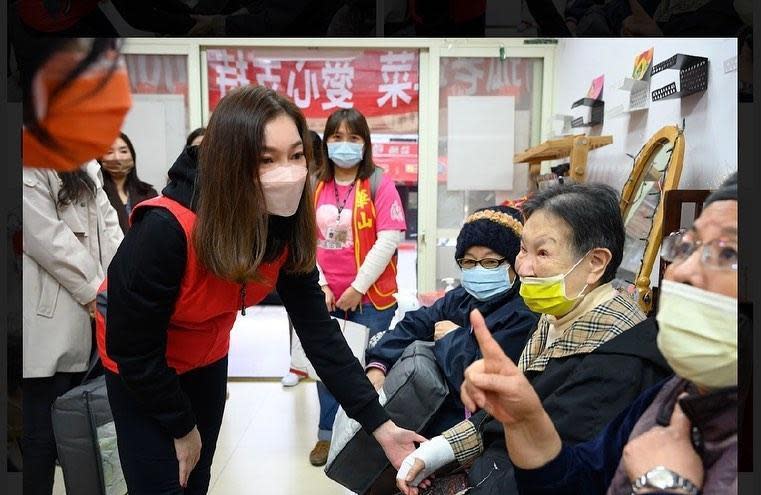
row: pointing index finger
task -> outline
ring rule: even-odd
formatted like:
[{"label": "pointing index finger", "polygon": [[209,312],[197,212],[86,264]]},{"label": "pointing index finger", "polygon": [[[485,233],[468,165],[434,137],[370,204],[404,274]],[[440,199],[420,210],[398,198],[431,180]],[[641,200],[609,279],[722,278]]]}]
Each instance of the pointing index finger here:
[{"label": "pointing index finger", "polygon": [[487,327],[484,319],[478,310],[473,310],[470,315],[472,326],[482,354],[484,358],[484,366],[486,373],[499,373],[503,374],[505,371],[514,372],[518,370],[514,363],[513,363],[493,337]]}]

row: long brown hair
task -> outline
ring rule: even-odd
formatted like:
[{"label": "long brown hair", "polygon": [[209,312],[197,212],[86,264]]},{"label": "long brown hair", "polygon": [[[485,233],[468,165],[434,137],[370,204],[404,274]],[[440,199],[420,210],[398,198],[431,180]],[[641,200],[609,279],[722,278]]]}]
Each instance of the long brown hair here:
[{"label": "long brown hair", "polygon": [[334,112],[328,117],[323,135],[323,151],[326,162],[326,166],[322,167],[318,172],[318,179],[327,182],[334,178],[334,171],[335,165],[328,155],[328,141],[329,137],[337,132],[341,124],[345,122],[348,129],[351,133],[359,135],[364,140],[364,148],[363,157],[359,164],[357,175],[357,179],[365,179],[370,177],[375,170],[375,166],[372,156],[372,146],[369,127],[366,119],[363,114],[353,108],[341,109]]},{"label": "long brown hair", "polygon": [[[152,192],[153,187],[149,184],[140,180],[137,174],[137,163],[135,147],[128,136],[121,131],[119,137],[124,142],[128,149],[132,158],[134,165],[126,177],[124,187],[130,198],[133,199],[141,197]],[[102,171],[104,182],[103,187],[109,197],[118,198],[118,191],[111,175],[104,167]],[[97,160],[102,164],[102,159]]]},{"label": "long brown hair", "polygon": [[302,139],[307,164],[312,158],[310,135],[303,114],[291,101],[271,90],[260,86],[245,86],[229,93],[221,100],[212,115],[203,140],[199,147],[197,219],[194,226],[193,240],[199,261],[211,272],[221,278],[239,283],[262,280],[257,271],[261,263],[275,260],[287,245],[289,254],[284,267],[290,273],[307,273],[314,269],[316,262],[316,223],[310,183],[306,183],[297,211],[293,217],[276,217],[268,215],[262,186],[259,177],[260,160],[265,146],[265,126],[281,114],[292,118]]}]

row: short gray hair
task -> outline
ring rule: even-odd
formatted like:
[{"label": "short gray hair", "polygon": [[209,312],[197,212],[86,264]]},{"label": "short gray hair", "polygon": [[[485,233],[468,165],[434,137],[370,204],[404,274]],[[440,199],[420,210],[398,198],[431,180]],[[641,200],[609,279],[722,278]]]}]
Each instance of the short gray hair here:
[{"label": "short gray hair", "polygon": [[578,184],[561,184],[536,193],[521,206],[526,219],[539,210],[544,210],[563,220],[569,227],[572,233],[571,242],[577,256],[582,256],[594,248],[606,248],[611,252],[612,257],[601,279],[601,284],[613,280],[622,260],[625,237],[625,232],[619,202],[619,195],[614,189],[607,185],[596,183],[582,183]]}]

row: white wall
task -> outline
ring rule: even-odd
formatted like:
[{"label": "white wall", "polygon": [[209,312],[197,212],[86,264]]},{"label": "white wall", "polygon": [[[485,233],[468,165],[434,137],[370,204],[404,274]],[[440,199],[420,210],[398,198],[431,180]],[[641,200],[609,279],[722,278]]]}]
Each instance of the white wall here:
[{"label": "white wall", "polygon": [[137,173],[141,180],[150,184],[159,192],[165,187],[168,177],[167,172],[184,148],[187,131],[187,115],[182,95],[149,94],[145,95],[137,94],[132,96],[133,104],[125,119],[122,130],[131,140],[135,148]]},{"label": "white wall", "polygon": [[573,129],[573,133],[613,135],[613,144],[591,152],[588,159],[587,180],[606,183],[620,190],[628,177],[633,161],[625,153],[635,155],[652,134],[665,125],[681,124],[684,117],[686,150],[680,188],[686,189],[716,188],[725,176],[737,169],[737,71],[725,73],[724,61],[736,56],[736,39],[633,39],[560,39],[555,60],[555,86],[553,106],[555,114],[571,114],[571,103],[585,96],[593,78],[605,73],[604,99],[606,111],[618,105],[627,105],[629,93],[618,89],[620,80],[631,75],[635,55],[654,46],[654,65],[676,53],[707,57],[709,61],[709,78],[707,91],[678,99],[650,102],[650,110],[606,119],[600,127]]}]

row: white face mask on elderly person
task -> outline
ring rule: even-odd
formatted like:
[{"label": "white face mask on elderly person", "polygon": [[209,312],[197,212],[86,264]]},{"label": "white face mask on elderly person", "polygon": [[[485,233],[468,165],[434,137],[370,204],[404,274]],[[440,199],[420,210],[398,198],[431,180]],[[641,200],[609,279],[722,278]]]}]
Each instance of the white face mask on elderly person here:
[{"label": "white face mask on elderly person", "polygon": [[737,201],[718,201],[709,205],[690,230],[673,234],[664,241],[662,257],[671,262],[662,285],[657,320],[659,325],[658,346],[671,367],[680,376],[694,383],[699,387],[710,390],[737,385],[738,325],[737,289]]},{"label": "white face mask on elderly person", "polygon": [[461,284],[465,291],[479,301],[484,301],[506,292],[512,288],[517,278],[512,266],[519,248],[522,229],[521,215],[518,211],[507,207],[498,206],[478,210],[466,218],[457,239],[455,254],[456,261],[461,270]]}]

